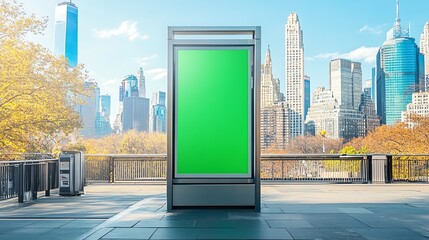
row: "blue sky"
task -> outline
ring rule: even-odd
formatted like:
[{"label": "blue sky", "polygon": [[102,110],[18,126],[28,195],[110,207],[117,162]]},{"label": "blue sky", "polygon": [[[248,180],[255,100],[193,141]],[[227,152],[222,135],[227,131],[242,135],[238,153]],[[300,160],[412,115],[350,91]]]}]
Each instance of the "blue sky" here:
[{"label": "blue sky", "polygon": [[[305,59],[305,73],[311,77],[311,88],[322,86],[329,87],[329,60],[341,57],[363,62],[363,80],[371,79],[371,69],[374,65],[376,51],[384,42],[386,32],[392,27],[395,17],[395,0],[361,0],[357,1],[339,0],[196,0],[125,0],[117,1],[95,0],[88,1],[74,0],[79,9],[79,63],[83,63],[93,79],[98,81],[102,94],[112,94],[112,114],[116,114],[118,110],[118,87],[122,78],[128,74],[136,74],[139,67],[143,67],[146,74],[148,94],[159,90],[166,91],[167,87],[166,71],[167,63],[167,26],[204,26],[230,26],[253,25],[262,26],[262,52],[263,57],[269,43],[273,62],[273,74],[281,79],[281,91],[284,92],[284,28],[288,15],[293,11],[297,12],[304,34]],[[429,9],[429,0],[401,0],[400,5],[400,16],[404,27],[411,26],[411,35],[418,42],[425,23],[429,18],[423,9]],[[54,45],[54,17],[55,7],[61,1],[53,0],[17,0],[23,3],[27,12],[34,13],[38,16],[48,16],[49,20],[45,35],[29,38],[52,50]]]}]

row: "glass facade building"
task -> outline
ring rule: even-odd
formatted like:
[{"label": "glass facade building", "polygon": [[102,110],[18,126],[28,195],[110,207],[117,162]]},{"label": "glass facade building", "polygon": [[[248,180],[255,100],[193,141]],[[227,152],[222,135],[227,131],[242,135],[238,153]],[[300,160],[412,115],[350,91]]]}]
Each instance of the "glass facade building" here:
[{"label": "glass facade building", "polygon": [[393,28],[387,34],[387,38],[377,55],[376,99],[377,103],[377,113],[381,118],[382,124],[392,125],[401,120],[401,113],[406,110],[407,104],[412,103],[412,94],[418,91],[424,80],[424,61],[423,56],[420,52],[414,38],[409,37],[408,31],[400,26],[399,12],[398,8],[396,21]]},{"label": "glass facade building", "polygon": [[152,132],[155,132],[166,133],[166,115],[167,111],[165,103],[166,103],[166,93],[161,91],[157,92],[154,92],[152,96]]},{"label": "glass facade building", "polygon": [[64,2],[57,5],[55,12],[55,46],[54,50],[56,55],[61,55],[65,56],[68,60],[71,67],[76,67],[78,63],[78,9],[74,3],[68,2]]},{"label": "glass facade building", "polygon": [[304,81],[304,118],[306,118],[308,111],[308,110],[310,107],[311,98],[310,85],[310,77],[306,75],[305,74]]}]

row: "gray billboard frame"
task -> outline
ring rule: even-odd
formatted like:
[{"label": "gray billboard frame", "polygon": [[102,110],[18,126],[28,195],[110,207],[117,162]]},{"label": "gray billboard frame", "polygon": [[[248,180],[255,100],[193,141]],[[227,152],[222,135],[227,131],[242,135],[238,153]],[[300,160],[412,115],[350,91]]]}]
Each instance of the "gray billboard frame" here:
[{"label": "gray billboard frame", "polygon": [[[260,177],[260,79],[261,53],[260,49],[261,31],[261,27],[257,26],[244,27],[168,27],[168,112],[167,149],[167,211],[180,207],[248,207],[260,212]],[[177,80],[175,74],[175,52],[178,47],[218,48],[225,47],[250,47],[249,49],[253,50],[253,65],[248,67],[252,70],[250,89],[252,96],[252,141],[252,157],[251,161],[252,175],[248,178],[176,178],[175,173],[175,145],[176,137],[175,133],[176,109],[176,94],[175,83]],[[237,36],[245,36],[248,38],[240,38]],[[215,196],[228,196],[228,198],[222,197]],[[214,35],[219,38],[213,38]]]}]

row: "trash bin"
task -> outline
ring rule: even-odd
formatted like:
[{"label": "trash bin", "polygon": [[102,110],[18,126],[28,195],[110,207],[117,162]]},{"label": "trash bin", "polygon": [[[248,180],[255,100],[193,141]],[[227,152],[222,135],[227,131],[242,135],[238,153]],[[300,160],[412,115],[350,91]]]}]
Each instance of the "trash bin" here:
[{"label": "trash bin", "polygon": [[68,151],[60,153],[59,162],[59,184],[60,182],[59,191],[59,195],[64,196],[75,196],[80,195],[84,193],[84,157],[83,152],[73,151]]}]

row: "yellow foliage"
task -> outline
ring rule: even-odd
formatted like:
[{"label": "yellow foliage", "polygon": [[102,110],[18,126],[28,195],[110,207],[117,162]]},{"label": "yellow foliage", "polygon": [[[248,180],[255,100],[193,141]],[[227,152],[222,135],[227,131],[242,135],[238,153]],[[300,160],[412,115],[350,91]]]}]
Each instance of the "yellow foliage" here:
[{"label": "yellow foliage", "polygon": [[67,60],[63,57],[56,57],[40,45],[25,41],[24,37],[26,33],[40,34],[46,26],[46,19],[39,20],[32,16],[27,16],[24,12],[21,5],[14,3],[10,4],[2,1],[0,7],[0,130],[0,152],[23,152],[33,148],[43,139],[53,137],[60,133],[69,134],[80,125],[80,119],[77,113],[73,111],[72,105],[78,103],[80,95],[87,94],[87,90],[83,87],[83,82],[87,77],[82,65],[73,69],[69,67]]},{"label": "yellow foliage", "polygon": [[125,133],[116,135],[110,135],[100,139],[83,139],[82,141],[86,154],[166,154],[167,150],[167,138],[166,134],[158,133],[153,133],[139,132],[132,130]]},{"label": "yellow foliage", "polygon": [[365,138],[355,139],[348,143],[347,145],[352,146],[358,149],[366,148],[366,151],[372,153],[399,154],[418,154],[429,153],[429,118],[420,116],[412,116],[410,120],[413,124],[399,123],[389,126],[384,125],[376,129]]}]

